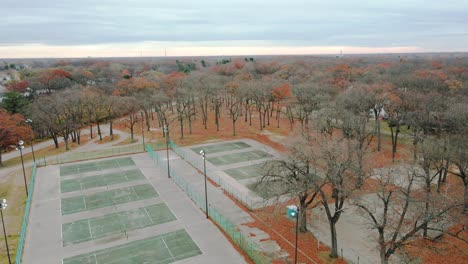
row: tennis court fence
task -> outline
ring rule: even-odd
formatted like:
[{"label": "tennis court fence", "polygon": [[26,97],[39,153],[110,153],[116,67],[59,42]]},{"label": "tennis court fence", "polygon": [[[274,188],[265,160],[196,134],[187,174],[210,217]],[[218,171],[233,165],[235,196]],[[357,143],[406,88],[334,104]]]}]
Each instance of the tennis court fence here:
[{"label": "tennis court fence", "polygon": [[21,229],[20,231],[20,235],[17,247],[15,262],[16,264],[20,264],[21,262],[24,246],[27,228],[28,226],[29,216],[34,188],[35,181],[37,170],[37,165],[34,161],[33,163],[32,172],[28,188],[28,193],[25,206]]},{"label": "tennis court fence", "polygon": [[[209,214],[212,219],[231,239],[239,247],[256,263],[262,264],[265,263],[272,263],[272,257],[267,256],[258,249],[258,245],[249,237],[243,234],[227,219],[221,215],[214,207],[208,207]],[[192,200],[202,211],[205,211],[205,197],[200,193],[183,177],[173,170],[169,169],[171,177],[174,181]],[[153,150],[153,149],[150,145],[146,145],[146,150],[148,153],[165,172],[167,169],[167,162],[163,157]],[[174,151],[185,159],[183,151],[171,141],[170,143],[171,147]],[[200,163],[191,164],[200,170]],[[194,159],[193,162],[197,162]]]}]

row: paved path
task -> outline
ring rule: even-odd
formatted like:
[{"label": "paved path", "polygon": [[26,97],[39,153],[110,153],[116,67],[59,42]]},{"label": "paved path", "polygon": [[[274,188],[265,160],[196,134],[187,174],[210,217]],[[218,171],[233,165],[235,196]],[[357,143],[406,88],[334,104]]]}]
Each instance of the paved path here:
[{"label": "paved path", "polygon": [[[358,257],[360,264],[371,264],[380,263],[380,258],[377,246],[377,238],[378,234],[376,230],[370,228],[369,220],[365,219],[359,211],[354,207],[349,205],[345,205],[345,209],[336,225],[337,230],[338,246],[340,256],[342,248],[344,258],[350,263],[358,263]],[[310,220],[308,224],[309,230],[313,233],[315,237],[328,246],[331,247],[331,238],[329,224],[325,214],[324,209],[321,207],[312,210]],[[376,199],[376,194],[370,194],[360,197],[364,199],[370,202]],[[390,260],[390,263],[397,263],[397,257],[393,256]],[[376,210],[380,210],[382,208],[376,208]]]},{"label": "paved path", "polygon": [[[285,256],[288,254],[281,251],[281,249],[275,241],[269,239],[269,235],[266,233],[256,228],[249,227],[248,224],[254,221],[254,219],[223,193],[225,192],[220,188],[208,183],[208,200],[209,206],[213,208],[230,222],[246,237],[248,237],[257,244],[264,253],[275,258],[280,258]],[[170,166],[173,171],[184,178],[194,189],[199,195],[204,195],[204,175],[175,153],[170,150]],[[165,151],[159,151],[158,154],[165,158],[166,155]],[[209,170],[216,169],[209,164],[207,164]]]}]

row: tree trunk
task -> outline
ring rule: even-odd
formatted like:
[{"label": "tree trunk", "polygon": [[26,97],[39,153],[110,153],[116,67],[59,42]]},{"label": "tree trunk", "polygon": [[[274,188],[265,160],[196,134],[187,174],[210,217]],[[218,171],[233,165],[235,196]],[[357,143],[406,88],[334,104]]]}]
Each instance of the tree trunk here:
[{"label": "tree trunk", "polygon": [[301,205],[301,207],[299,211],[299,231],[303,233],[307,231],[307,227],[306,210],[306,206]]},{"label": "tree trunk", "polygon": [[93,131],[92,126],[93,128],[91,120],[89,120],[90,124],[90,138],[93,139]]},{"label": "tree trunk", "polygon": [[180,134],[180,139],[183,139],[184,138],[183,127],[183,118],[180,117],[179,120],[181,135]]},{"label": "tree trunk", "polygon": [[464,207],[463,212],[466,216],[468,213],[468,179],[465,178],[464,181]]},{"label": "tree trunk", "polygon": [[277,128],[281,127],[280,126],[280,111],[278,111],[276,116],[277,120]]},{"label": "tree trunk", "polygon": [[55,148],[58,149],[59,147],[58,139],[56,134],[52,131],[50,131],[50,134],[54,142]]},{"label": "tree trunk", "polygon": [[375,117],[375,121],[377,137],[378,142],[377,151],[381,151],[381,135],[380,126],[381,128],[380,120],[377,113],[375,112],[377,111],[374,111]]},{"label": "tree trunk", "polygon": [[111,119],[109,123],[110,125],[110,132],[111,140],[114,140],[113,127],[113,122]]},{"label": "tree trunk", "polygon": [[236,126],[235,128],[236,120],[234,119],[232,119],[233,129],[233,136],[236,136]]},{"label": "tree trunk", "polygon": [[334,221],[330,219],[329,224],[330,224],[331,238],[331,244],[332,244],[330,256],[333,258],[337,258],[338,256],[338,250],[337,239],[337,235],[335,223]]},{"label": "tree trunk", "polygon": [[395,158],[397,147],[397,142],[399,131],[399,125],[396,125],[396,128],[394,132],[394,126],[390,126],[391,133],[392,145],[392,162],[396,161],[395,160]]},{"label": "tree trunk", "polygon": [[382,264],[388,264],[388,258],[386,255],[386,250],[384,233],[383,228],[381,229],[379,229],[379,252],[381,263]]},{"label": "tree trunk", "polygon": [[98,136],[99,134],[100,141],[102,141],[102,135],[100,127],[99,122],[96,122],[97,124]]},{"label": "tree trunk", "polygon": [[64,137],[65,147],[66,151],[70,150],[69,145],[69,139],[67,134],[66,138],[64,135],[63,139]]}]

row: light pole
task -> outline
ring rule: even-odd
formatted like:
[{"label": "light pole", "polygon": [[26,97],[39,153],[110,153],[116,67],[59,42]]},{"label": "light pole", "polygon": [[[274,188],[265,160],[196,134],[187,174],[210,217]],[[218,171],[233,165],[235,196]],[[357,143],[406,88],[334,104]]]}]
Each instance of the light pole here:
[{"label": "light pole", "polygon": [[163,126],[163,131],[165,135],[166,139],[166,147],[167,163],[167,173],[169,179],[170,177],[170,173],[169,154],[168,149],[169,137],[169,133],[168,126],[166,125]]},{"label": "light pole", "polygon": [[30,135],[31,137],[31,149],[34,163],[36,162],[35,157],[33,145],[33,141],[34,135],[32,128],[32,122],[34,122],[30,119],[26,119],[25,122],[30,125],[31,131]]},{"label": "light pole", "polygon": [[142,110],[140,110],[141,116],[141,127],[143,142],[143,151],[145,151],[145,142],[144,127],[144,123],[143,125],[144,121],[144,111]]},{"label": "light pole", "polygon": [[205,205],[206,217],[208,220],[209,216],[208,209],[207,192],[207,183],[206,166],[206,152],[203,148],[200,152],[201,156],[202,155],[204,167],[204,178],[205,196]]},{"label": "light pole", "polygon": [[294,263],[297,264],[297,254],[298,236],[298,228],[299,210],[299,206],[292,206],[296,208],[290,208],[292,209],[288,210],[288,213],[290,217],[295,217],[296,219],[296,228],[295,233],[296,231],[295,238],[295,252]]},{"label": "light pole", "polygon": [[16,147],[16,149],[20,151],[20,154],[22,166],[23,172],[24,182],[25,186],[26,196],[28,196],[28,192],[26,176],[25,170],[23,157],[22,152],[23,147],[24,149],[24,141],[22,140],[18,140]]},{"label": "light pole", "polygon": [[7,253],[9,264],[11,264],[10,254],[9,249],[7,237],[4,220],[3,215],[3,210],[5,210],[7,206],[6,199],[2,199],[0,202],[0,212],[3,228]]}]

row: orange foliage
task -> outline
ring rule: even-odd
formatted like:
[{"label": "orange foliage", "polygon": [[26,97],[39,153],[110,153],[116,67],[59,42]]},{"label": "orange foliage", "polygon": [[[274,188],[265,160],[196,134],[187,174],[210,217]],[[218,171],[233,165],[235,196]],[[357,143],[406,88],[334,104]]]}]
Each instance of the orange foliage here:
[{"label": "orange foliage", "polygon": [[13,81],[7,84],[6,89],[9,91],[13,91],[21,93],[27,92],[26,91],[29,86],[29,82],[26,80],[22,80],[24,81]]},{"label": "orange foliage", "polygon": [[235,73],[237,68],[234,66],[230,64],[227,64],[223,65],[218,65],[212,68],[212,72],[213,71],[221,75],[228,76],[233,76]]},{"label": "orange foliage", "polygon": [[21,123],[25,120],[23,116],[19,114],[11,114],[3,110],[0,110],[0,151],[10,148],[14,145],[21,139],[28,143],[31,138],[31,134],[32,132],[30,127]]},{"label": "orange foliage", "polygon": [[243,68],[245,66],[245,62],[239,59],[238,59],[234,61],[234,65],[237,70],[238,68],[238,70]]},{"label": "orange foliage", "polygon": [[60,69],[50,69],[41,74],[40,78],[40,81],[44,83],[48,83],[56,79],[62,78],[66,78],[70,79],[72,78],[72,74],[70,72]]},{"label": "orange foliage", "polygon": [[417,77],[421,78],[428,79],[436,81],[444,81],[449,77],[443,71],[439,70],[417,70],[415,73]]},{"label": "orange foliage", "polygon": [[172,72],[164,77],[163,82],[164,90],[168,96],[172,97],[175,93],[177,86],[186,78],[186,74],[182,72]]},{"label": "orange foliage", "polygon": [[431,63],[431,67],[434,69],[442,69],[442,63],[439,61],[432,61]]},{"label": "orange foliage", "polygon": [[455,90],[463,88],[463,83],[457,80],[446,80],[445,83],[449,88],[450,89]]},{"label": "orange foliage", "polygon": [[146,78],[140,77],[132,77],[134,78],[120,80],[117,84],[118,87],[122,88],[131,89],[135,89],[139,90],[144,89],[159,88],[159,84],[156,83],[148,80]]},{"label": "orange foliage", "polygon": [[272,94],[275,98],[277,101],[284,100],[284,99],[292,97],[292,92],[289,83],[286,83],[281,86],[275,86],[272,92]]}]

